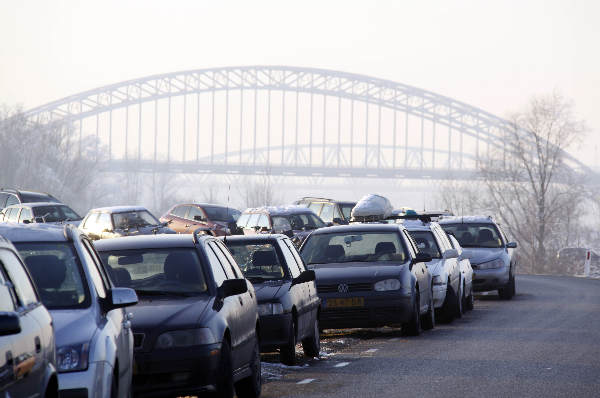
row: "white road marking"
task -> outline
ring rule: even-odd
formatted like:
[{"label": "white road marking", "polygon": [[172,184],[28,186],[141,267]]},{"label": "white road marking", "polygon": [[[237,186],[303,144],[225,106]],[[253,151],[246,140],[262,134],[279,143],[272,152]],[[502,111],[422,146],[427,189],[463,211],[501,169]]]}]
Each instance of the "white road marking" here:
[{"label": "white road marking", "polygon": [[350,362],[342,362],[340,363],[339,363],[335,365],[334,366],[334,367],[339,368],[344,367],[350,364]]},{"label": "white road marking", "polygon": [[371,348],[373,349],[369,349],[365,351],[363,352],[365,353],[374,353],[378,351],[378,349],[376,348]]},{"label": "white road marking", "polygon": [[296,383],[299,384],[308,384],[314,381],[316,379],[308,378],[303,380],[302,380]]}]

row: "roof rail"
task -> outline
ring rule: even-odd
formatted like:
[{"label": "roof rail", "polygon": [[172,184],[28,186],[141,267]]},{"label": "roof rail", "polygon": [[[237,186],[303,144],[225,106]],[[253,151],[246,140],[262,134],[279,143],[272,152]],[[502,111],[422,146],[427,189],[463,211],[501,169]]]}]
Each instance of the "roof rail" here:
[{"label": "roof rail", "polygon": [[301,200],[309,199],[322,200],[330,201],[334,201],[334,199],[326,198],[322,197],[318,197],[306,196],[307,197],[302,197]]},{"label": "roof rail", "polygon": [[413,215],[408,215],[394,216],[390,216],[386,219],[400,219],[415,220],[419,220],[424,223],[430,223],[432,220],[432,215],[428,214],[415,214]]},{"label": "roof rail", "polygon": [[20,192],[16,189],[12,188],[6,188],[2,187],[1,189],[0,187],[0,190],[7,192],[18,194]]}]

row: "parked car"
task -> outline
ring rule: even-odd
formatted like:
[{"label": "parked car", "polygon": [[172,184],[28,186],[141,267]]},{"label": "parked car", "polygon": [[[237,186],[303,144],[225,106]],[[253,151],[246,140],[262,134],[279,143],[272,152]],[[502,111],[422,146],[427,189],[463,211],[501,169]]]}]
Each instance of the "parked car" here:
[{"label": "parked car", "polygon": [[172,229],[168,227],[168,223],[162,223],[153,216],[146,208],[139,206],[115,206],[111,207],[98,208],[90,210],[81,222],[80,229],[88,235],[93,240],[126,236],[154,234],[171,234],[175,233]]},{"label": "parked car", "polygon": [[458,252],[452,246],[446,234],[437,222],[425,222],[417,219],[404,220],[404,224],[417,245],[418,250],[431,256],[432,260],[426,264],[432,276],[434,306],[443,320],[450,322],[456,317],[462,316],[463,293],[462,289],[463,283],[458,260]]},{"label": "parked car", "polygon": [[320,217],[325,223],[332,223],[335,225],[346,225],[350,222],[351,216],[350,214],[356,203],[351,201],[337,201],[332,199],[313,197],[303,197],[303,198],[294,202],[294,204],[307,207]]},{"label": "parked car", "polygon": [[132,289],[114,287],[89,239],[80,231],[72,225],[61,227],[43,224],[20,225],[0,226],[0,233],[12,241],[22,257],[36,285],[43,303],[50,312],[55,329],[58,382],[61,397],[129,397],[132,376],[133,338],[130,327],[130,314],[124,309],[137,303],[137,296]]},{"label": "parked car", "polygon": [[600,256],[597,250],[583,247],[567,247],[560,249],[557,253],[557,262],[565,274],[583,274],[588,250],[590,253],[590,264],[594,266],[600,265]]},{"label": "parked car", "polygon": [[366,223],[323,228],[313,232],[306,240],[300,249],[301,257],[309,269],[315,270],[318,294],[322,301],[320,324],[322,328],[375,327],[379,326],[401,324],[404,333],[411,335],[419,335],[421,328],[430,329],[435,326],[435,313],[433,301],[432,279],[425,263],[431,261],[431,257],[427,254],[418,251],[414,242],[404,227],[400,224]]},{"label": "parked car", "polygon": [[82,218],[76,212],[66,205],[54,202],[36,202],[32,203],[18,204],[9,206],[2,211],[4,220],[0,214],[0,221],[23,223],[25,224],[34,223],[72,224],[78,226]]},{"label": "parked car", "polygon": [[0,188],[0,209],[16,204],[24,203],[41,202],[46,202],[61,203],[61,201],[56,198],[48,193],[29,191],[7,188]]},{"label": "parked car", "polygon": [[178,233],[193,233],[198,227],[205,227],[211,229],[216,236],[222,236],[243,233],[237,229],[236,223],[241,213],[239,210],[220,205],[208,204],[179,204],[174,206],[161,217],[160,221],[164,223],[169,223],[169,227]]},{"label": "parked car", "polygon": [[225,242],[244,275],[255,286],[258,303],[258,308],[262,330],[261,339],[261,351],[268,352],[280,349],[280,362],[293,366],[296,362],[296,343],[301,341],[306,357],[318,357],[320,350],[319,322],[320,302],[315,283],[315,273],[311,270],[306,270],[303,262],[294,246],[286,235],[254,235],[244,236],[228,237]]},{"label": "parked car", "polygon": [[464,251],[457,240],[452,234],[448,233],[448,237],[453,248],[457,250],[459,263],[462,277],[462,296],[463,304],[462,306],[463,310],[472,310],[474,307],[473,284],[472,285],[473,277],[473,270],[469,258],[465,255]]},{"label": "parked car", "polygon": [[470,216],[468,217],[443,217],[438,221],[444,230],[453,234],[463,249],[465,254],[470,260],[473,270],[473,287],[475,292],[497,290],[500,298],[510,300],[516,293],[516,284],[515,279],[517,263],[514,251],[518,243],[510,241],[497,223],[489,216]]},{"label": "parked car", "polygon": [[134,288],[142,300],[133,310],[133,330],[135,338],[135,368],[133,387],[136,396],[156,395],[186,396],[217,390],[218,396],[233,397],[234,384],[238,397],[259,397],[261,389],[261,371],[258,340],[260,333],[256,294],[251,283],[247,281],[223,242],[212,236],[195,233],[188,235],[163,235],[130,237],[97,241],[96,246],[118,285]]},{"label": "parked car", "polygon": [[56,368],[55,343],[54,331],[50,314],[43,305],[29,273],[19,257],[13,245],[0,235],[0,397],[58,397],[58,378]]},{"label": "parked car", "polygon": [[245,235],[252,235],[262,233],[267,233],[284,234],[291,238],[294,244],[299,247],[305,238],[314,230],[327,225],[311,210],[301,206],[266,206],[268,207],[252,208],[246,209],[239,218],[237,224]]}]

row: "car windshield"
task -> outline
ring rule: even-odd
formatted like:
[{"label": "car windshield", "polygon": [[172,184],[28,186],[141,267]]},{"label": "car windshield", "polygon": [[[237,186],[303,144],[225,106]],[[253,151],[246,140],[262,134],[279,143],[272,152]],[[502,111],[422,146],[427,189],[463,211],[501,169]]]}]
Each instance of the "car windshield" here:
[{"label": "car windshield", "polygon": [[428,231],[409,231],[415,242],[419,251],[420,252],[428,254],[433,258],[441,258],[440,250],[438,245],[434,237],[432,232]]},{"label": "car windshield", "polygon": [[254,283],[258,283],[269,280],[280,280],[286,277],[286,273],[277,253],[275,247],[272,243],[251,243],[228,241],[227,246],[242,271],[247,279]]},{"label": "car windshield", "polygon": [[273,229],[277,230],[280,229],[284,231],[291,230],[310,230],[325,227],[325,224],[319,217],[312,213],[304,213],[300,214],[272,215]]},{"label": "car windshield", "polygon": [[194,248],[151,248],[147,249],[121,250],[99,252],[100,256],[116,286],[133,288],[141,295],[175,294],[186,295],[195,295],[205,293],[208,289],[201,262]]},{"label": "car windshield", "polygon": [[301,250],[301,256],[306,264],[365,262],[387,263],[394,264],[406,262],[408,258],[405,247],[401,240],[400,235],[396,232],[384,232],[351,231],[342,233],[314,234],[308,237]]},{"label": "car windshield", "polygon": [[82,218],[74,211],[66,205],[49,205],[47,206],[40,206],[32,207],[34,217],[38,218],[42,218],[43,222],[53,222],[74,221],[78,221]]},{"label": "car windshield", "polygon": [[503,246],[503,242],[495,225],[490,223],[467,223],[447,224],[441,224],[444,230],[453,234],[463,248],[468,247],[499,248]]},{"label": "car windshield", "polygon": [[35,282],[43,303],[49,310],[58,309],[69,309],[84,308],[90,305],[89,292],[80,261],[72,242],[27,242],[23,243],[15,242],[17,248]]},{"label": "car windshield", "polygon": [[58,202],[58,200],[57,199],[47,195],[41,194],[29,193],[25,193],[21,192],[20,197],[21,195],[21,202],[23,203],[44,202]]},{"label": "car windshield", "polygon": [[343,215],[346,220],[350,220],[351,216],[351,212],[353,208],[354,208],[356,204],[355,203],[352,203],[348,204],[340,204],[340,207]]},{"label": "car windshield", "polygon": [[231,208],[216,206],[202,206],[202,208],[205,212],[209,220],[213,221],[232,222],[236,222],[239,217],[241,213],[240,211],[235,209]]},{"label": "car windshield", "polygon": [[112,214],[113,223],[115,229],[125,229],[135,227],[143,227],[147,226],[156,225],[160,222],[151,214],[146,210],[140,210],[138,211],[132,211],[117,213]]}]

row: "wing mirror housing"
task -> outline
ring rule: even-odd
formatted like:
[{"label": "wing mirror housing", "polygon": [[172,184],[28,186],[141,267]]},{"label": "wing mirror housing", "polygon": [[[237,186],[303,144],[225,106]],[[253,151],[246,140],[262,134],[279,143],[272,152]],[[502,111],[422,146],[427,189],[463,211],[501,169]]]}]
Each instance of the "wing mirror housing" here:
[{"label": "wing mirror housing", "polygon": [[337,217],[332,219],[332,223],[336,225],[340,225],[344,224],[344,222],[341,218],[337,218]]},{"label": "wing mirror housing", "polygon": [[194,221],[198,221],[201,222],[205,221],[205,218],[200,215],[195,215],[194,217]]},{"label": "wing mirror housing", "polygon": [[248,287],[245,279],[233,279],[225,280],[222,284],[218,289],[218,296],[222,299],[232,296],[246,293],[248,291]]},{"label": "wing mirror housing", "polygon": [[456,249],[447,249],[443,254],[443,259],[449,259],[456,258],[458,257],[458,253]]},{"label": "wing mirror housing", "polygon": [[510,242],[506,244],[506,248],[517,248],[517,242]]},{"label": "wing mirror housing", "polygon": [[138,297],[134,289],[129,288],[119,287],[115,287],[109,290],[107,299],[109,311],[115,309],[127,307],[132,306],[138,303]]},{"label": "wing mirror housing", "polygon": [[21,332],[21,327],[19,318],[17,313],[12,312],[7,312],[3,313],[0,313],[0,336],[12,335],[17,334]]},{"label": "wing mirror housing", "polygon": [[418,252],[412,262],[412,264],[423,262],[428,262],[432,261],[432,259],[431,255],[426,253],[420,252]]},{"label": "wing mirror housing", "polygon": [[317,280],[316,279],[316,275],[314,270],[305,270],[297,277],[292,280],[292,286],[297,284],[309,282]]}]

